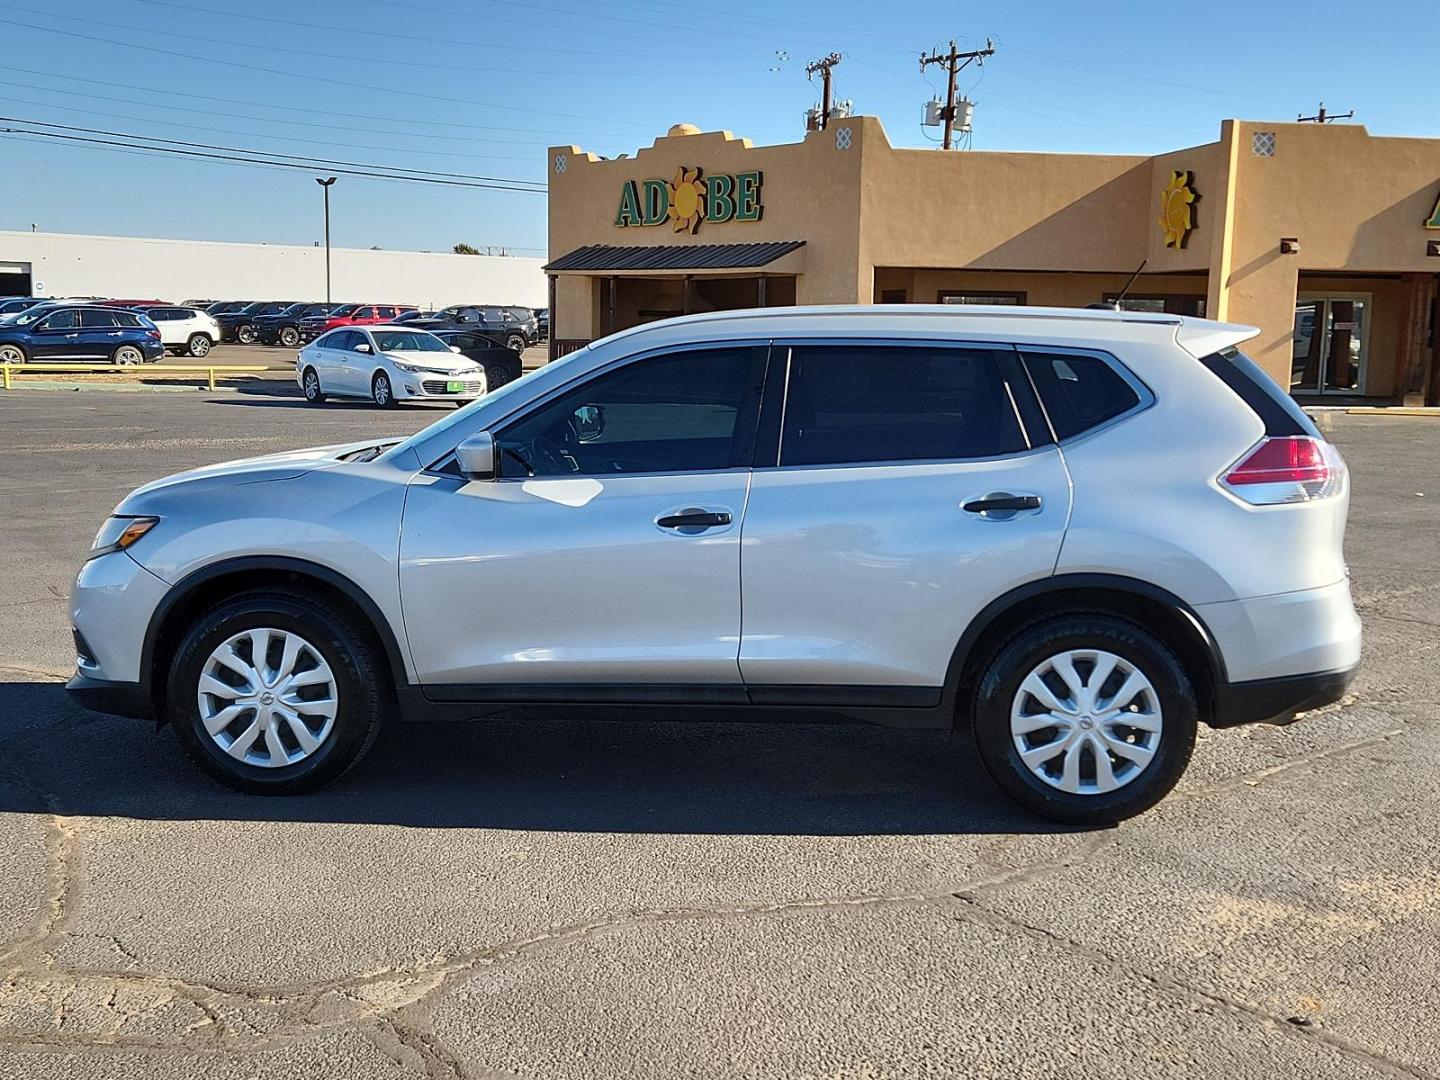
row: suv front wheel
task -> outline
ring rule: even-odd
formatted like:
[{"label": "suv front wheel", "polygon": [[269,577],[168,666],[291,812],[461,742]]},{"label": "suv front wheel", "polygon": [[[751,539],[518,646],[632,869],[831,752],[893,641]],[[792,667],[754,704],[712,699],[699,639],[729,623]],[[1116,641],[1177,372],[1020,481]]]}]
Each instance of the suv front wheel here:
[{"label": "suv front wheel", "polygon": [[1145,811],[1172,789],[1188,764],[1196,734],[1198,707],[1195,690],[1181,663],[1159,639],[1133,622],[1103,613],[1077,613],[1055,617],[1019,633],[995,653],[980,678],[973,703],[973,733],[982,763],[995,782],[1024,807],[1060,822],[1083,825],[1109,824]]},{"label": "suv front wheel", "polygon": [[167,686],[168,714],[186,751],[206,772],[231,787],[247,792],[290,794],[312,790],[341,775],[360,760],[377,735],[386,709],[388,684],[382,654],[354,618],[320,597],[283,588],[242,594],[202,613],[188,629],[177,651]]}]

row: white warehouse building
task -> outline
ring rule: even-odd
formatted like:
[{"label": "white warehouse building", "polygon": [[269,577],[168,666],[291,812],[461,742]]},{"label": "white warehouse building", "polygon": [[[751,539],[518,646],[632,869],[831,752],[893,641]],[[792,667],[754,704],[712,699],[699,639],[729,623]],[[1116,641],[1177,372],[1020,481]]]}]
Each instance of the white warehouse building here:
[{"label": "white warehouse building", "polygon": [[[191,298],[320,301],[326,298],[325,249],[317,247],[140,238],[36,232],[0,231],[0,295],[83,296],[166,300],[175,304]],[[542,258],[331,248],[331,297],[337,302],[380,302],[435,308],[464,303],[545,307],[548,299]]]}]

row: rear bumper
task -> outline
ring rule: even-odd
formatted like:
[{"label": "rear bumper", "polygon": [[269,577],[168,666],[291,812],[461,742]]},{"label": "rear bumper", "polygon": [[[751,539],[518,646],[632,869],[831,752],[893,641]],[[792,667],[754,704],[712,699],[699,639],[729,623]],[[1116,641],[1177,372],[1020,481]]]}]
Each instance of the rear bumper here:
[{"label": "rear bumper", "polygon": [[134,718],[147,719],[153,718],[154,708],[147,689],[139,683],[106,681],[77,674],[66,685],[67,692],[77,704],[91,711]]},{"label": "rear bumper", "polygon": [[1350,667],[1345,669],[1224,684],[1217,694],[1216,708],[1212,726],[1220,728],[1252,723],[1286,724],[1294,721],[1297,714],[1339,701],[1354,678],[1357,667]]}]

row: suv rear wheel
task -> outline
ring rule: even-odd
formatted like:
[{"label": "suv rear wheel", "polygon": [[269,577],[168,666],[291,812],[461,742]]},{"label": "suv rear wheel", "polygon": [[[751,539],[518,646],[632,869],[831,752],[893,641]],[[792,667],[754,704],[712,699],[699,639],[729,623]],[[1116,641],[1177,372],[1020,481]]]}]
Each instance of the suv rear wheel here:
[{"label": "suv rear wheel", "polygon": [[180,645],[168,680],[168,714],[187,753],[209,774],[231,787],[248,792],[289,794],[312,790],[344,773],[362,757],[378,734],[386,709],[384,659],[368,634],[351,616],[319,597],[297,591],[278,589],[247,593],[221,603],[196,618]]},{"label": "suv rear wheel", "polygon": [[112,362],[118,365],[127,366],[134,366],[144,363],[144,355],[140,349],[133,345],[120,345],[112,355]]},{"label": "suv rear wheel", "polygon": [[987,664],[975,693],[973,734],[983,764],[996,783],[1025,808],[1069,824],[1098,825],[1116,822],[1149,809],[1174,787],[1190,759],[1196,734],[1198,707],[1194,686],[1174,654],[1155,636],[1129,621],[1100,612],[1061,615],[1021,632],[1004,645]]},{"label": "suv rear wheel", "polygon": [[208,335],[201,333],[191,334],[187,343],[186,350],[191,357],[200,358],[206,357],[214,344]]},{"label": "suv rear wheel", "polygon": [[507,347],[521,353],[529,345],[526,339],[523,335],[517,334],[510,334],[506,339],[505,343]]}]

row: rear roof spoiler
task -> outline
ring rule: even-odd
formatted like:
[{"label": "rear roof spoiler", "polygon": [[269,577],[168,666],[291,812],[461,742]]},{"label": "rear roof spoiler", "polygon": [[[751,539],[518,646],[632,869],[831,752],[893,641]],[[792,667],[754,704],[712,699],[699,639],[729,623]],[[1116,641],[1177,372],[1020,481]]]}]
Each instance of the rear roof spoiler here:
[{"label": "rear roof spoiler", "polygon": [[1184,318],[1177,329],[1175,339],[1179,345],[1196,358],[1207,356],[1229,347],[1234,347],[1259,335],[1260,329],[1253,326]]}]

